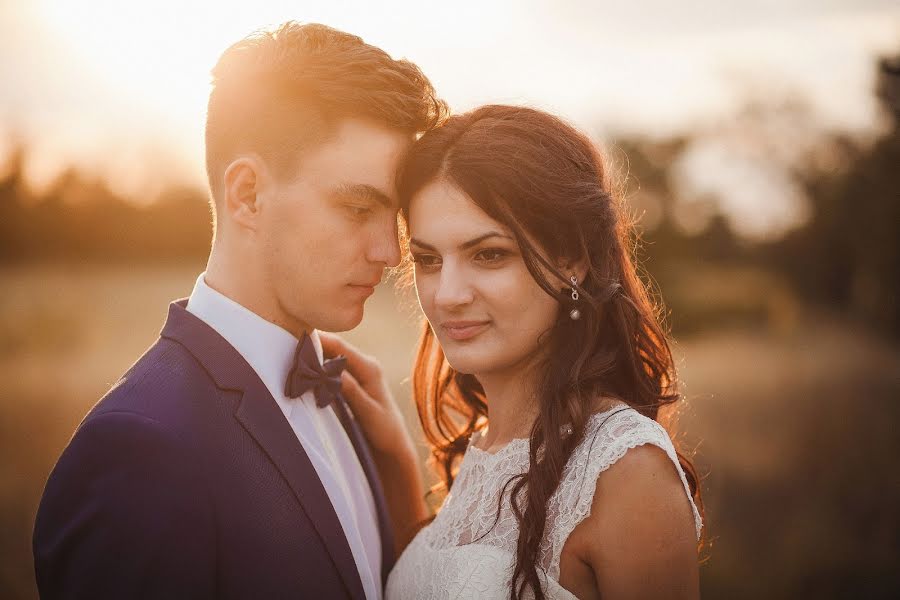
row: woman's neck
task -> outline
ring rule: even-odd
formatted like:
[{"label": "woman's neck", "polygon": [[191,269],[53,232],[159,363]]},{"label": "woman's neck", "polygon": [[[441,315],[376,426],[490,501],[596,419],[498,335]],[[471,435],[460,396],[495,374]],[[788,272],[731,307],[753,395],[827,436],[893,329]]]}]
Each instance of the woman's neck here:
[{"label": "woman's neck", "polygon": [[529,437],[533,425],[539,413],[538,391],[540,370],[536,360],[531,360],[517,368],[495,373],[478,374],[477,377],[485,392],[485,399],[488,409],[488,427],[483,438],[478,445],[482,450],[491,451],[507,444],[514,439]]},{"label": "woman's neck", "polygon": [[[540,413],[540,374],[543,370],[541,357],[536,357],[517,367],[506,371],[476,375],[485,392],[485,400],[488,410],[488,426],[482,437],[476,444],[478,448],[490,452],[494,452],[514,439],[529,438],[534,424]],[[591,414],[609,410],[618,405],[627,403],[620,398],[613,396],[599,396],[587,402],[585,409]]]}]

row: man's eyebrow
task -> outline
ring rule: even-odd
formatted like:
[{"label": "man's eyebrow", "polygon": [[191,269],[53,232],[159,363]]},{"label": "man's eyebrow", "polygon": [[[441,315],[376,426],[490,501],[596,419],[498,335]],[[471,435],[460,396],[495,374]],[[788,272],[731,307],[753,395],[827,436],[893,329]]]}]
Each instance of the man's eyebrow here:
[{"label": "man's eyebrow", "polygon": [[395,208],[397,203],[386,193],[380,189],[372,185],[359,183],[360,184],[341,184],[337,190],[338,194],[348,196],[352,196],[375,200],[387,208]]},{"label": "man's eyebrow", "polygon": [[[495,237],[511,240],[513,239],[508,235],[495,231],[491,231],[460,244],[458,249],[465,250],[471,248],[488,239]],[[436,251],[435,247],[413,237],[409,239],[411,245],[415,245],[427,250]]]}]

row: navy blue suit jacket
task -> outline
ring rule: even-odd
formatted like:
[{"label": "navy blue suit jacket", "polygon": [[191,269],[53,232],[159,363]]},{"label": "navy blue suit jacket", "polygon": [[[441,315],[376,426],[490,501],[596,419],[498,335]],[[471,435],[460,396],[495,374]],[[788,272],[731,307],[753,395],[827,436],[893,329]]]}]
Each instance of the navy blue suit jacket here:
[{"label": "navy blue suit jacket", "polygon": [[[253,369],[224,338],[184,308],[185,301],[173,303],[160,338],[85,417],[48,479],[35,524],[33,546],[37,583],[42,598],[364,598],[363,588],[343,529],[314,468],[281,410]],[[342,405],[336,408],[372,487],[382,533],[383,581],[393,563],[393,543],[382,489],[360,429]]]}]

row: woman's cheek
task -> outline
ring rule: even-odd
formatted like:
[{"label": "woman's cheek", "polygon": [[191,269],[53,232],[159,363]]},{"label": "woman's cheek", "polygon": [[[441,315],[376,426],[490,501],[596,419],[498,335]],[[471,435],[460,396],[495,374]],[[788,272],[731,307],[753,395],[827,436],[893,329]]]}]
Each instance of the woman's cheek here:
[{"label": "woman's cheek", "polygon": [[503,303],[505,309],[504,312],[513,315],[516,319],[531,311],[535,300],[535,288],[541,292],[540,288],[524,267],[520,269],[510,269],[499,274],[490,287],[493,296]]},{"label": "woman's cheek", "polygon": [[416,295],[420,305],[429,321],[433,318],[434,310],[434,277],[426,273],[421,273],[416,271],[414,279]]}]

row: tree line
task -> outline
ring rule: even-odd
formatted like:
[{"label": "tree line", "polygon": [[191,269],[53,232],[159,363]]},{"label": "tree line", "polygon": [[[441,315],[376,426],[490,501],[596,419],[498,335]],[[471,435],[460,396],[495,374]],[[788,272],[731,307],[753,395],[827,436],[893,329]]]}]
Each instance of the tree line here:
[{"label": "tree line", "polygon": [[[674,157],[688,143],[686,139],[660,141],[620,140],[615,144],[629,159],[629,180],[639,183],[641,192],[662,199],[662,216],[653,227],[643,230],[641,252],[650,274],[663,276],[675,264],[752,265],[780,275],[805,301],[844,313],[895,338],[900,338],[900,311],[897,298],[900,291],[900,172],[900,55],[879,60],[877,94],[891,123],[875,144],[863,147],[837,135],[830,140],[846,163],[835,171],[810,170],[794,174],[809,199],[812,214],[806,223],[778,239],[752,243],[737,236],[724,215],[716,214],[700,232],[687,233],[671,218],[675,201],[667,162],[648,158],[661,153]],[[208,251],[212,233],[211,214],[206,194],[198,189],[183,187],[170,189],[154,201],[137,205],[115,195],[103,182],[70,169],[39,197],[26,184],[23,171],[25,148],[19,148],[12,156],[0,185],[0,263],[17,263],[40,260],[62,260],[141,263],[165,261],[202,261]]]}]

